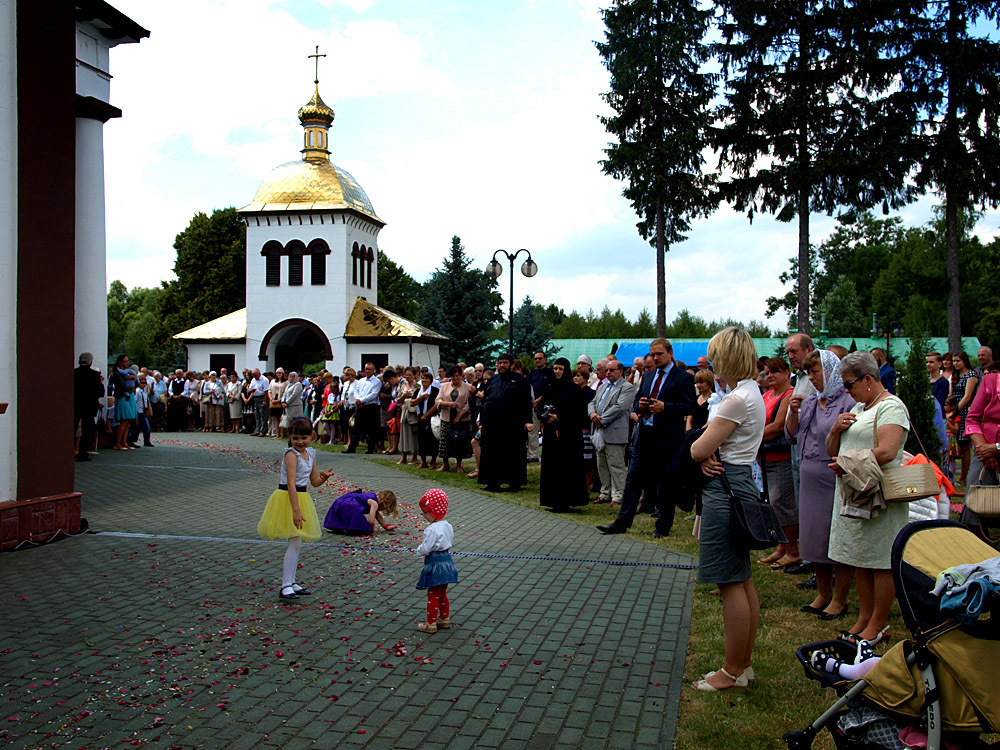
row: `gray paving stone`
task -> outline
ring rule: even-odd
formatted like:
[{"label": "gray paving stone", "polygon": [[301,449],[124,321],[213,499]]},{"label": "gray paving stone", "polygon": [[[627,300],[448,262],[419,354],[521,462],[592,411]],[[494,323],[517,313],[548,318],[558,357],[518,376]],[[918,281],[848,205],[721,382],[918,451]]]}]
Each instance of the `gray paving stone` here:
[{"label": "gray paving stone", "polygon": [[315,593],[292,604],[276,600],[285,545],[256,540],[256,520],[275,484],[282,443],[242,436],[162,435],[155,450],[109,452],[78,468],[77,488],[84,493],[83,513],[94,532],[40,548],[0,555],[0,691],[0,739],[9,747],[149,745],[155,747],[386,747],[511,748],[672,746],[691,608],[692,572],[664,566],[690,564],[690,558],[622,536],[605,537],[566,519],[510,505],[472,491],[448,487],[461,583],[451,588],[453,629],[428,636],[414,630],[425,604],[414,584],[422,562],[412,554],[424,528],[414,506],[429,483],[375,461],[321,452],[319,466],[336,471],[332,486],[312,493],[320,517],[344,488],[393,489],[404,505],[399,534],[362,540],[329,536],[303,548],[299,576]]}]

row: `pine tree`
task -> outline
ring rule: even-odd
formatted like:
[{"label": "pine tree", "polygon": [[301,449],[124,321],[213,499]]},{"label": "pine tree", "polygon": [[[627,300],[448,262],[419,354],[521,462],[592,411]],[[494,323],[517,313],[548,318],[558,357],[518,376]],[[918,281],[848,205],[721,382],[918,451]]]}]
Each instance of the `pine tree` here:
[{"label": "pine tree", "polygon": [[703,169],[715,75],[702,71],[709,53],[704,41],[713,11],[696,0],[617,0],[603,12],[606,40],[596,45],[610,74],[610,91],[603,97],[616,114],[600,119],[617,141],[606,148],[607,159],[600,163],[604,172],[627,183],[623,193],[641,220],[637,225],[640,235],[656,244],[657,296],[656,325],[659,336],[666,331],[665,254],[670,246],[685,239],[692,218],[710,213],[716,206],[712,179]]},{"label": "pine tree", "polygon": [[811,285],[809,218],[812,211],[832,213],[839,208],[861,209],[882,203],[884,207],[903,205],[912,195],[904,181],[912,166],[912,155],[904,147],[914,122],[912,109],[893,87],[893,77],[880,58],[899,25],[904,3],[868,3],[825,0],[805,4],[799,0],[717,0],[724,17],[721,26],[723,41],[716,47],[727,77],[726,101],[718,108],[714,145],[720,152],[720,166],[734,175],[721,185],[724,197],[752,220],[757,212],[774,213],[780,222],[798,218],[798,252],[796,297],[798,330],[808,333]]},{"label": "pine tree", "polygon": [[944,198],[946,256],[948,343],[952,351],[961,349],[960,251],[962,214],[981,204],[1000,205],[1000,173],[993,167],[1000,158],[1000,42],[984,33],[988,21],[998,26],[1000,7],[995,0],[941,0],[926,4],[927,12],[912,28],[897,58],[902,90],[913,97],[922,114],[913,143],[918,154],[917,186],[923,190],[933,187]]},{"label": "pine tree", "polygon": [[493,327],[503,318],[501,310],[502,298],[497,289],[497,282],[484,271],[472,268],[472,262],[457,236],[453,236],[449,253],[424,285],[424,301],[420,311],[420,323],[450,338],[440,346],[441,362],[451,364],[462,361],[487,361],[494,353]]},{"label": "pine tree", "polygon": [[514,312],[514,356],[531,355],[538,351],[543,351],[547,356],[551,354],[552,350],[549,344],[553,336],[553,328],[547,324],[544,308],[534,303],[530,296],[526,296],[522,303]]},{"label": "pine tree", "polygon": [[926,449],[930,460],[940,464],[942,445],[934,421],[934,413],[937,407],[931,392],[931,386],[927,373],[925,355],[928,350],[926,333],[920,332],[910,336],[909,343],[910,347],[905,366],[897,383],[897,394],[907,407],[910,416],[911,426],[905,448],[912,454],[923,453],[920,441]]}]

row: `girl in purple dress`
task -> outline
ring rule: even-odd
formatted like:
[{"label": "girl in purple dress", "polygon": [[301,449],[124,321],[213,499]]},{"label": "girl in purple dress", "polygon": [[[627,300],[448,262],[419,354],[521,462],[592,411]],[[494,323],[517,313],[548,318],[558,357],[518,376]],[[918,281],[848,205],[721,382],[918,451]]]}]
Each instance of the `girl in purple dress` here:
[{"label": "girl in purple dress", "polygon": [[357,536],[374,534],[376,522],[390,533],[395,527],[386,523],[385,516],[398,516],[396,495],[390,491],[382,491],[377,493],[363,492],[355,492],[347,493],[337,498],[328,510],[323,526],[334,533]]},{"label": "girl in purple dress", "polygon": [[825,448],[825,441],[830,429],[840,415],[851,410],[856,401],[846,393],[840,370],[840,360],[834,353],[826,350],[813,350],[803,362],[804,369],[817,392],[807,397],[792,395],[784,430],[789,438],[795,437],[800,460],[800,490],[799,494],[800,556],[812,563],[816,574],[817,595],[811,603],[801,607],[801,611],[818,616],[822,620],[839,619],[848,613],[846,599],[853,581],[853,570],[847,566],[836,565],[836,589],[833,585],[834,561],[829,558],[828,551],[836,476],[829,467],[830,459]]}]

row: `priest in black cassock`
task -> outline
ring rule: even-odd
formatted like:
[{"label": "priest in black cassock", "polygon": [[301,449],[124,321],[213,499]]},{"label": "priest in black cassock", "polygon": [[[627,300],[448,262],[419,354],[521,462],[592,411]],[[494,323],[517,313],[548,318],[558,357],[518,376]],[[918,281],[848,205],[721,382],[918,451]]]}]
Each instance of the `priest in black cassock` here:
[{"label": "priest in black cassock", "polygon": [[482,455],[479,472],[479,481],[485,484],[486,491],[501,491],[501,484],[508,484],[511,491],[519,490],[523,482],[526,461],[525,444],[526,433],[533,430],[531,411],[532,407],[530,386],[523,376],[512,371],[513,355],[504,352],[497,359],[495,375],[488,381],[481,407],[481,431],[480,440]]}]

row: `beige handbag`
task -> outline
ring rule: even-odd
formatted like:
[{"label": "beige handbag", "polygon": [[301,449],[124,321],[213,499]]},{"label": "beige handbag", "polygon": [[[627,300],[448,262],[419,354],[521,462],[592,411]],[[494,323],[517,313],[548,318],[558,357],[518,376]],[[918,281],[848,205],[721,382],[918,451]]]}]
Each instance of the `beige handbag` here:
[{"label": "beige handbag", "polygon": [[[940,488],[934,468],[930,463],[904,466],[883,467],[883,477],[881,481],[881,487],[884,499],[888,503],[912,501],[938,495]],[[878,448],[877,428],[878,424],[878,411],[876,411],[874,423],[874,447]],[[926,457],[927,452],[916,432],[912,431]],[[904,403],[903,406],[912,430],[912,423]]]},{"label": "beige handbag", "polygon": [[1000,486],[994,485],[982,485],[983,474],[986,470],[984,466],[979,475],[978,484],[968,486],[964,505],[979,515],[991,517],[1000,517]]}]

